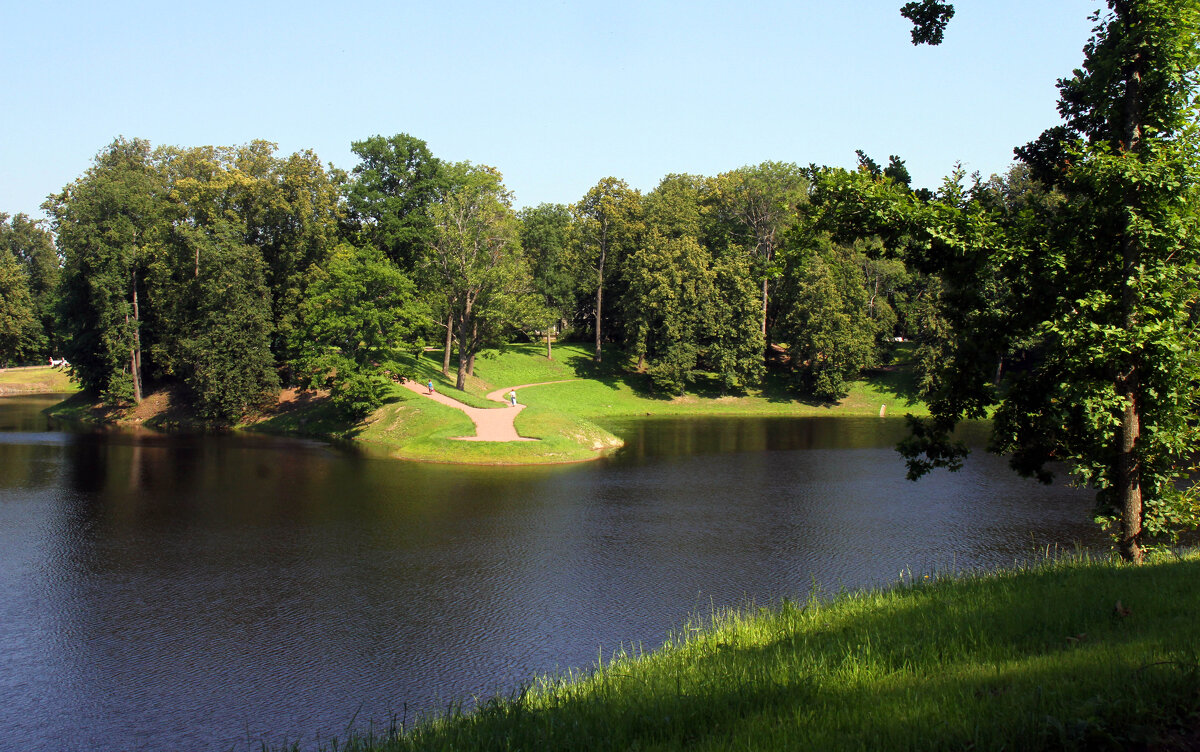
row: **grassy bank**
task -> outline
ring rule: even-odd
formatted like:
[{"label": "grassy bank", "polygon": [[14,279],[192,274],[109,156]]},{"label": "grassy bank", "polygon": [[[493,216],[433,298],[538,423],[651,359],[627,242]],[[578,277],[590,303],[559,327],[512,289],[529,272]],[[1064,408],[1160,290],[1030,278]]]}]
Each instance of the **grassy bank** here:
[{"label": "grassy bank", "polygon": [[[764,386],[736,394],[724,394],[716,387],[703,384],[683,397],[657,392],[646,375],[631,372],[627,360],[618,352],[607,353],[604,363],[594,363],[589,346],[572,344],[555,347],[553,360],[547,358],[543,345],[525,343],[482,353],[464,391],[455,389],[453,377],[441,374],[440,351],[427,352],[407,364],[417,382],[433,381],[439,391],[475,408],[502,408],[503,404],[486,399],[486,393],[513,386],[558,382],[520,389],[519,400],[528,407],[515,420],[518,434],[539,441],[497,443],[456,441],[456,437],[474,435],[473,425],[463,413],[396,386],[388,396],[385,405],[359,424],[349,425],[322,399],[310,394],[288,394],[278,407],[239,428],[265,432],[345,439],[395,458],[424,461],[482,464],[529,464],[575,462],[593,459],[620,445],[620,440],[603,427],[605,420],[635,416],[744,415],[808,416],[878,416],[882,405],[889,416],[926,412],[916,397],[911,375],[905,368],[884,369],[854,383],[848,396],[837,403],[799,400],[780,379],[769,378]],[[197,422],[172,394],[157,392],[136,408],[111,409],[79,397],[53,408],[55,418],[164,427],[197,427]]]},{"label": "grassy bank", "polygon": [[514,698],[488,701],[476,710],[423,721],[404,732],[341,740],[337,750],[486,750],[769,749],[860,750],[1195,749],[1200,739],[1200,594],[1200,558],[1194,554],[1134,568],[1108,560],[1065,560],[1003,572],[909,581],[896,588],[724,615],[686,630],[652,653],[620,655],[593,672],[566,679],[537,681]]},{"label": "grassy bank", "polygon": [[77,391],[78,387],[70,378],[66,371],[46,366],[0,369],[0,396],[9,394],[50,393],[68,393]]}]

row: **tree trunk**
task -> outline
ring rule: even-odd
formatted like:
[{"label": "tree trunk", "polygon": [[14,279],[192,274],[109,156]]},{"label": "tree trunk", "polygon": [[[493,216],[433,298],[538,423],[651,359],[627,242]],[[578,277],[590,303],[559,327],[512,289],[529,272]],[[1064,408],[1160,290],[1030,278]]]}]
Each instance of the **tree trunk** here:
[{"label": "tree trunk", "polygon": [[1135,366],[1123,381],[1122,392],[1126,402],[1119,431],[1120,451],[1117,480],[1121,506],[1121,523],[1119,548],[1122,559],[1140,565],[1145,557],[1141,547],[1143,507],[1139,465],[1135,452],[1136,444],[1141,432],[1139,405],[1137,400],[1138,374]]},{"label": "tree trunk", "polygon": [[762,322],[761,326],[764,342],[769,350],[769,343],[767,340],[767,334],[768,288],[768,281],[765,277],[763,281],[762,306]]},{"label": "tree trunk", "polygon": [[595,317],[595,344],[594,361],[598,363],[601,362],[601,323],[602,319],[603,283],[604,254],[602,252],[598,269],[598,280],[596,296]]},{"label": "tree trunk", "polygon": [[460,320],[458,327],[458,365],[456,379],[456,388],[460,390],[465,389],[467,363],[469,356],[469,341],[467,335],[467,330],[466,313]]},{"label": "tree trunk", "polygon": [[547,355],[547,360],[553,360],[552,349],[552,332],[548,327],[546,335]]},{"label": "tree trunk", "polygon": [[[1119,552],[1125,560],[1135,564],[1143,563],[1144,555],[1141,547],[1143,506],[1139,461],[1136,452],[1141,431],[1140,400],[1140,378],[1137,359],[1136,355],[1124,365],[1124,372],[1118,376],[1118,392],[1125,401],[1118,436],[1117,484],[1121,514]],[[1125,99],[1125,121],[1122,125],[1124,148],[1129,158],[1138,159],[1142,134],[1140,116],[1143,57],[1136,53],[1127,72]],[[1131,333],[1138,323],[1135,279],[1140,259],[1136,242],[1126,226],[1122,239],[1122,288],[1121,305],[1124,330]],[[1124,204],[1130,211],[1137,205],[1137,195],[1131,187],[1126,193]],[[1129,10],[1127,6],[1117,9],[1124,17]]]},{"label": "tree trunk", "polygon": [[442,368],[442,373],[448,376],[450,367],[451,355],[451,351],[453,343],[453,319],[452,314],[447,314],[445,328],[446,328]]},{"label": "tree trunk", "polygon": [[131,354],[131,371],[134,401],[140,404],[143,398],[143,393],[141,375],[140,322],[139,306],[136,283],[136,271],[132,271],[131,276],[131,295],[133,314],[133,324]]},{"label": "tree trunk", "polygon": [[471,345],[467,362],[467,375],[474,376],[474,367],[478,345],[478,322],[475,322],[472,328]]}]

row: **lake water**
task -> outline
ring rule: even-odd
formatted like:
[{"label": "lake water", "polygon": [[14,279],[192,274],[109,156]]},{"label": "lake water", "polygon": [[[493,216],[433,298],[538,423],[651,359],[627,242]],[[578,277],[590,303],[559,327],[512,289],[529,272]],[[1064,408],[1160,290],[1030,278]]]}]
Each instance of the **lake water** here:
[{"label": "lake water", "polygon": [[445,707],[450,701],[512,691],[532,675],[588,666],[623,644],[655,648],[670,630],[722,607],[806,597],[814,581],[825,591],[892,584],[904,573],[1010,564],[1048,545],[1105,545],[1090,520],[1090,494],[1021,480],[999,459],[977,452],[963,471],[909,483],[893,446],[905,429],[898,419],[672,419],[613,424],[629,445],[612,457],[588,464],[535,468],[486,468],[413,464],[374,458],[315,442],[258,437],[74,431],[55,426],[39,412],[56,398],[0,398],[0,742],[28,750],[230,750],[298,740],[309,746],[347,728]]}]

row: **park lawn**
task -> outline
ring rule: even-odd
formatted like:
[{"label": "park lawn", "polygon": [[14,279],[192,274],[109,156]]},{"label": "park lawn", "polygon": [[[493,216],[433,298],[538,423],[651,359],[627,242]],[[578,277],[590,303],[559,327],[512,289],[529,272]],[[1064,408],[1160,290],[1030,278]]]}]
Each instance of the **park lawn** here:
[{"label": "park lawn", "polygon": [[[454,375],[441,374],[441,352],[428,350],[408,363],[415,381],[424,384],[431,380],[438,391],[473,407],[502,408],[503,404],[484,397],[495,390],[532,384],[519,390],[518,399],[527,406],[516,419],[515,426],[521,436],[540,439],[536,442],[463,442],[455,438],[474,434],[465,414],[397,387],[384,406],[358,426],[340,428],[308,418],[310,427],[325,426],[324,434],[350,439],[397,459],[474,464],[536,464],[592,460],[621,445],[621,441],[602,426],[606,419],[637,416],[746,415],[802,416],[877,416],[882,404],[890,417],[910,412],[925,414],[925,408],[913,395],[911,376],[906,370],[882,371],[854,384],[848,396],[837,404],[801,400],[776,381],[743,394],[723,395],[711,389],[681,396],[657,395],[645,375],[629,372],[623,355],[613,352],[606,363],[595,364],[589,346],[571,343],[554,348],[554,360],[547,359],[543,344],[513,344],[478,355],[474,376],[468,377],[465,390],[454,389]],[[287,425],[266,422],[258,429],[298,432]]]},{"label": "park lawn", "polygon": [[[470,419],[462,412],[397,386],[392,389],[383,406],[359,424],[347,426],[326,401],[307,409],[283,413],[245,426],[249,430],[271,433],[321,436],[352,441],[369,452],[398,459],[443,463],[528,465],[577,462],[593,459],[604,451],[620,445],[619,440],[593,424],[574,417],[531,407],[522,411],[517,427],[521,435],[541,440],[530,442],[488,442],[460,441],[456,437],[473,436],[476,431]],[[439,383],[437,388],[457,398],[464,394]],[[477,395],[474,400],[482,403],[487,401]]]},{"label": "park lawn", "polygon": [[882,370],[852,384],[849,394],[837,403],[806,400],[789,391],[778,378],[770,377],[762,388],[751,389],[742,394],[722,394],[716,389],[705,389],[679,396],[656,393],[646,375],[626,371],[627,361],[622,352],[609,352],[604,362],[595,364],[590,346],[572,343],[554,347],[554,361],[546,359],[544,344],[515,344],[481,354],[476,361],[476,381],[468,384],[468,390],[478,396],[501,387],[574,379],[579,380],[530,388],[519,391],[520,402],[592,420],[632,416],[741,415],[818,416],[878,416],[883,405],[888,417],[900,417],[907,413],[926,415],[927,409],[916,396],[911,372],[906,369]]},{"label": "park lawn", "polygon": [[685,627],[654,652],[627,650],[582,673],[532,680],[523,691],[419,720],[408,728],[344,739],[328,749],[351,750],[879,750],[1191,750],[1200,736],[1200,557],[1194,552],[1181,556],[1167,555],[1135,568],[1109,558],[1068,557],[998,572],[906,577],[896,587],[724,613]]},{"label": "park lawn", "polygon": [[67,371],[46,366],[23,368],[0,369],[0,395],[24,393],[71,393],[79,390],[78,385],[72,381]]}]

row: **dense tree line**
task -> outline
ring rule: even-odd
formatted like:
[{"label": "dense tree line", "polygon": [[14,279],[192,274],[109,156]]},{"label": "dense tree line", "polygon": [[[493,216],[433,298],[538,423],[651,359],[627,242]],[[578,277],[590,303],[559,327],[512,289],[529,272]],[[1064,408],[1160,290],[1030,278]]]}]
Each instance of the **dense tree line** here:
[{"label": "dense tree line", "polygon": [[[443,369],[463,385],[480,350],[517,338],[545,336],[550,358],[554,335],[592,339],[597,362],[606,350],[628,358],[628,368],[646,373],[652,386],[668,396],[702,384],[733,392],[759,385],[769,365],[785,371],[797,392],[831,400],[844,393],[848,379],[877,363],[895,335],[911,335],[905,305],[909,276],[880,238],[832,228],[832,207],[814,200],[827,171],[770,162],[710,177],[671,174],[645,196],[618,178],[604,178],[572,205],[542,205],[517,212],[498,172],[488,166],[443,162],[420,139],[400,134],[353,143],[359,162],[349,173],[324,165],[311,151],[282,156],[269,141],[230,147],[154,147],[142,140],[117,139],[98,154],[89,170],[46,201],[49,228],[22,216],[4,219],[0,281],[5,285],[2,352],[9,361],[37,361],[55,352],[66,356],[84,387],[108,401],[139,401],[156,388],[180,388],[202,417],[215,423],[231,423],[287,385],[327,388],[349,415],[363,415],[379,404],[391,379],[404,373],[406,358],[427,345],[442,345]],[[863,155],[863,179],[909,190]]]}]

